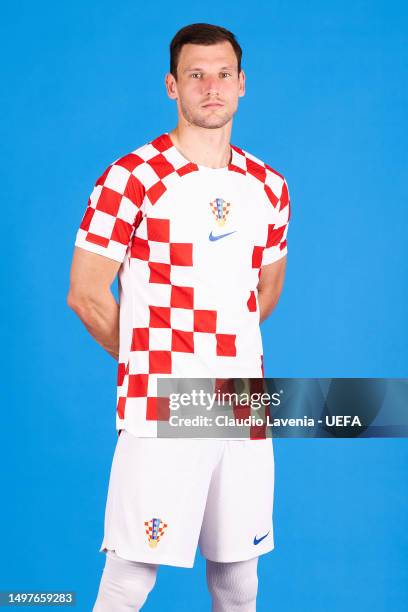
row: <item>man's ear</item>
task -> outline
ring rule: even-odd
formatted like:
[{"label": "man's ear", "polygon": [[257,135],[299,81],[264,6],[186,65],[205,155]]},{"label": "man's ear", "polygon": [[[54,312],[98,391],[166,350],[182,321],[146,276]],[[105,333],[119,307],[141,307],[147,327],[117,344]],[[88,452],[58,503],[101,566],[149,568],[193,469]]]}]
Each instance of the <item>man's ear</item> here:
[{"label": "man's ear", "polygon": [[178,96],[177,91],[177,85],[175,77],[170,73],[167,73],[165,77],[165,84],[168,96],[172,99],[177,99]]},{"label": "man's ear", "polygon": [[246,77],[244,72],[241,68],[241,72],[239,74],[239,97],[241,97],[245,95],[245,91]]}]

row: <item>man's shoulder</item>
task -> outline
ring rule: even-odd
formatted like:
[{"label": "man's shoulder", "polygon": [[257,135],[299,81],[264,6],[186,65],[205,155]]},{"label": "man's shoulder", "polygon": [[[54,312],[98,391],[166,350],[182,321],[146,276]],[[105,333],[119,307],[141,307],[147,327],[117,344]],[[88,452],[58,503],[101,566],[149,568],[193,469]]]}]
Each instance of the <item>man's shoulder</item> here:
[{"label": "man's shoulder", "polygon": [[279,203],[282,210],[289,202],[289,198],[287,182],[283,174],[279,172],[267,162],[246,150],[235,145],[231,145],[235,152],[235,162],[237,166],[237,171],[254,178],[259,186],[259,182],[262,184],[268,200],[275,208]]},{"label": "man's shoulder", "polygon": [[133,150],[115,159],[105,169],[103,173],[96,181],[96,186],[101,186],[126,195],[131,199],[136,198],[138,202],[148,191],[153,199],[159,197],[162,192],[163,186],[161,182],[162,177],[166,177],[173,168],[166,152],[170,147],[171,142],[165,132]]},{"label": "man's shoulder", "polygon": [[119,166],[124,168],[130,172],[134,172],[138,167],[149,162],[155,161],[155,158],[159,158],[168,147],[168,144],[165,133],[158,136],[146,142],[135,149],[121,156],[113,161],[111,165]]},{"label": "man's shoulder", "polygon": [[238,155],[238,159],[240,160],[241,164],[245,164],[247,173],[257,175],[255,176],[275,179],[279,182],[283,182],[285,178],[283,174],[277,170],[264,160],[256,156],[247,150],[236,145],[231,144],[232,147]]}]

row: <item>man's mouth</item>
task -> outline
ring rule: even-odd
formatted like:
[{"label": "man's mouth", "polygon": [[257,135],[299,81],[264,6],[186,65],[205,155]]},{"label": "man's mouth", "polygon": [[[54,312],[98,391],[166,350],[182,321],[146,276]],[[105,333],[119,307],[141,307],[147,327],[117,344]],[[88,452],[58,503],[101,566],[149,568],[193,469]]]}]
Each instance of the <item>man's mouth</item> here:
[{"label": "man's mouth", "polygon": [[211,102],[203,105],[202,104],[203,108],[218,108],[223,106],[224,105],[220,102]]}]

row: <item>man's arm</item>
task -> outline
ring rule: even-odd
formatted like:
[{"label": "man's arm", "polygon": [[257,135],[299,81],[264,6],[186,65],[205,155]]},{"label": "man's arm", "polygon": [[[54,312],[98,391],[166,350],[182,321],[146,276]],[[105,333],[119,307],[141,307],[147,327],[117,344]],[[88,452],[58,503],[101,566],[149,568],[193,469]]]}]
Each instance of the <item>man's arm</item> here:
[{"label": "man's arm", "polygon": [[119,360],[119,306],[114,297],[110,288],[116,276],[121,263],[109,258],[75,246],[70,276],[70,286],[67,301],[70,308],[78,315],[93,338],[115,359]]},{"label": "man's arm", "polygon": [[258,285],[258,299],[260,314],[260,324],[269,316],[276,305],[279,299],[283,286],[286,268],[286,261],[287,257],[286,255],[277,261],[261,267],[261,273]]}]

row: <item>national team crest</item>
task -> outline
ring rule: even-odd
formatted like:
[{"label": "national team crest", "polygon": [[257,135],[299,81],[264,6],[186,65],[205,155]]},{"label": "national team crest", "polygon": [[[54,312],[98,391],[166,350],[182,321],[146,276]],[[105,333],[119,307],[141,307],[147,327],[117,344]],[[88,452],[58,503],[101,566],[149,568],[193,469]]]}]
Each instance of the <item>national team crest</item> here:
[{"label": "national team crest", "polygon": [[157,518],[152,518],[151,520],[145,521],[144,526],[145,524],[145,530],[148,537],[149,545],[151,548],[155,548],[163,535],[168,525],[161,520],[163,519]]},{"label": "national team crest", "polygon": [[231,204],[227,202],[221,198],[217,198],[210,203],[211,210],[215,217],[216,222],[219,227],[223,227],[225,225],[230,209]]}]

